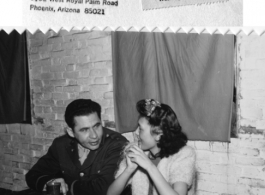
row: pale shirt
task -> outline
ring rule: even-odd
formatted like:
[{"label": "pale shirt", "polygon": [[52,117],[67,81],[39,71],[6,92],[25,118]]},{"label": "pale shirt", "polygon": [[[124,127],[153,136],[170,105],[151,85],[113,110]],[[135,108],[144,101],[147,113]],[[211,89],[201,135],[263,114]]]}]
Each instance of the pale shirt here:
[{"label": "pale shirt", "polygon": [[89,155],[90,150],[83,147],[79,144],[78,145],[78,152],[80,164],[82,165],[87,157],[88,153]]}]

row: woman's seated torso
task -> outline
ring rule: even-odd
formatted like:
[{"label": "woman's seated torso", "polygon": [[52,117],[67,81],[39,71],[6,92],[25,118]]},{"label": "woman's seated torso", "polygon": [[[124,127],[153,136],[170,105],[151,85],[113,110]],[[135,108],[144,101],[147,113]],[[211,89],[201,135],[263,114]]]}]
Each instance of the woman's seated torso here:
[{"label": "woman's seated torso", "polygon": [[[188,191],[187,195],[195,195],[194,189],[195,181],[195,165],[196,155],[194,149],[191,147],[186,145],[179,150],[179,152],[164,158],[152,160],[152,161],[157,167],[160,172],[168,183],[173,187],[174,183],[179,182],[185,182],[188,186]],[[156,195],[158,194],[153,186],[151,192],[150,189],[151,187],[149,186],[150,182],[148,177],[142,170],[138,170],[129,182],[131,185],[132,191],[132,195]],[[138,142],[137,137],[131,133],[126,133],[126,138],[129,137],[129,142]],[[148,155],[148,152],[145,153]]]}]

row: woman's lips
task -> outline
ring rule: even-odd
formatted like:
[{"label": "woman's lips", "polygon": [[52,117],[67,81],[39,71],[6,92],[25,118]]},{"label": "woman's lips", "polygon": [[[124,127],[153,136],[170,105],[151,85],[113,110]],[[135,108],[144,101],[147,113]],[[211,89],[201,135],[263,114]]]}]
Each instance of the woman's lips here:
[{"label": "woman's lips", "polygon": [[92,146],[98,145],[99,141],[100,140],[94,142],[90,142],[90,145],[94,145]]}]

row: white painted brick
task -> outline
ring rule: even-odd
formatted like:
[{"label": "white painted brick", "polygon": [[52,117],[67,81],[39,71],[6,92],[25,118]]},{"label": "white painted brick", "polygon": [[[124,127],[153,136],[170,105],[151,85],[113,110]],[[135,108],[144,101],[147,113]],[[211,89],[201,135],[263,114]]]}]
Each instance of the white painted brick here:
[{"label": "white painted brick", "polygon": [[265,56],[262,57],[264,58],[257,59],[255,64],[255,68],[258,70],[265,70]]},{"label": "white painted brick", "polygon": [[252,188],[249,190],[250,194],[260,195],[264,195],[265,193],[265,189],[263,188]]},{"label": "white painted brick", "polygon": [[256,120],[258,119],[262,119],[262,109],[255,106],[256,105],[250,104],[253,102],[244,101],[240,101],[241,113],[241,117],[248,119],[252,119]]},{"label": "white painted brick", "polygon": [[238,146],[240,142],[241,141],[237,138],[232,138],[230,139],[230,143],[229,147],[232,146]]},{"label": "white painted brick", "polygon": [[[261,90],[265,88],[264,84],[263,83],[256,80],[251,79],[247,79],[243,78],[240,82],[241,82],[241,90]],[[265,83],[265,78],[263,78],[262,79]]]},{"label": "white painted brick", "polygon": [[238,183],[250,186],[251,187],[252,187],[259,188],[257,187],[265,188],[265,181],[261,179],[257,179],[245,178],[240,178],[238,182]]},{"label": "white painted brick", "polygon": [[221,175],[219,176],[220,180],[219,182],[223,183],[232,184],[236,185],[238,181],[238,179],[237,175],[232,175],[226,174],[228,175]]},{"label": "white painted brick", "polygon": [[92,69],[89,74],[89,76],[101,77],[108,76],[110,75],[109,71],[106,69]]},{"label": "white painted brick", "polygon": [[236,184],[238,179],[236,175],[221,175],[209,173],[198,173],[197,175],[197,179],[200,180],[216,182],[231,184]]},{"label": "white painted brick", "polygon": [[110,100],[102,99],[98,100],[97,99],[97,103],[99,103],[102,108],[102,109],[107,108],[111,107],[110,106]]},{"label": "white painted brick", "polygon": [[103,114],[101,114],[101,119],[104,120],[108,120],[109,122],[110,118],[109,120],[109,115]]},{"label": "white painted brick", "polygon": [[[258,83],[264,86],[264,83],[263,85],[262,81],[264,81],[265,70],[260,70],[260,69],[258,70],[253,69],[249,70],[241,70],[240,72],[240,76],[241,80],[247,80],[245,81],[252,80],[250,81]],[[260,80],[262,82],[261,83],[259,82]]]},{"label": "white painted brick", "polygon": [[201,181],[205,182],[210,181],[216,182],[219,181],[219,175],[214,174],[210,173],[200,173],[200,171],[197,175],[197,181],[203,180]]},{"label": "white painted brick", "polygon": [[111,76],[106,77],[106,80],[107,82],[112,84],[113,82],[113,77],[111,73]]},{"label": "white painted brick", "polygon": [[219,193],[207,192],[208,191],[197,190],[196,193],[196,195],[219,195]]},{"label": "white painted brick", "polygon": [[113,91],[109,91],[111,92],[107,92],[104,94],[104,98],[107,99],[113,100]]},{"label": "white painted brick", "polygon": [[264,159],[265,159],[265,148],[261,148],[260,151],[260,157]]},{"label": "white painted brick", "polygon": [[236,191],[236,185],[232,184],[227,184],[216,182],[207,181],[199,180],[198,183],[197,189],[200,190],[204,190],[210,192],[222,194],[223,193],[227,193],[234,194]]},{"label": "white painted brick", "polygon": [[97,77],[94,79],[94,83],[97,84],[106,84],[107,82],[106,83],[106,78],[104,77]]},{"label": "white painted brick", "polygon": [[[262,108],[262,111],[263,117],[261,118],[265,120],[265,106],[260,107]],[[259,102],[257,102],[257,105],[259,105]]]},{"label": "white painted brick", "polygon": [[108,86],[108,91],[113,91],[113,83],[109,83]]},{"label": "white painted brick", "polygon": [[263,141],[264,139],[264,135],[260,134],[251,134],[251,138],[254,139],[259,139]]},{"label": "white painted brick", "polygon": [[223,154],[223,155],[219,157],[219,163],[224,164],[234,165],[235,163],[236,156],[232,154]]},{"label": "white painted brick", "polygon": [[95,91],[90,91],[91,93],[91,99],[97,100],[98,99],[103,99],[104,97],[105,91],[99,91],[93,90]]},{"label": "white painted brick", "polygon": [[[252,119],[247,119],[241,118],[239,124],[240,122],[240,126],[244,126],[248,127],[248,126],[252,127],[256,127],[256,120]],[[251,135],[246,136],[248,135],[242,135],[245,136],[249,137]],[[240,134],[237,136],[242,136]]]},{"label": "white painted brick", "polygon": [[92,85],[90,86],[90,90],[93,94],[93,92],[96,92],[101,91],[99,92],[105,91],[103,92],[109,91],[109,85],[107,84],[103,84],[99,85]]},{"label": "white painted brick", "polygon": [[188,140],[187,145],[190,146],[195,149],[195,145],[196,141]]},{"label": "white painted brick", "polygon": [[250,189],[250,187],[248,185],[238,184],[236,188],[236,195],[250,195],[249,191]]},{"label": "white painted brick", "polygon": [[260,166],[264,166],[265,164],[265,160],[261,158],[247,157],[237,157],[236,162],[237,164],[241,165],[245,165]]},{"label": "white painted brick", "polygon": [[219,160],[220,159],[216,158],[216,156],[212,154],[214,153],[210,151],[198,150],[196,152],[196,160],[199,161],[214,162],[219,162]]},{"label": "white painted brick", "polygon": [[240,148],[239,153],[240,154],[246,156],[259,156],[259,149],[255,148]]},{"label": "white painted brick", "polygon": [[212,151],[217,152],[223,152],[227,153],[229,149],[228,150],[229,146],[228,148],[229,144],[228,143],[214,142],[213,141],[212,147]]},{"label": "white painted brick", "polygon": [[242,167],[242,172],[241,176],[244,177],[250,178],[263,179],[264,181],[265,175],[264,171],[262,171],[262,169],[258,167],[252,167],[244,166],[246,167]]},{"label": "white painted brick", "polygon": [[240,92],[241,97],[244,99],[260,100],[264,100],[265,98],[265,90],[263,89],[256,89],[258,90],[251,89],[247,90],[249,89],[242,89]]},{"label": "white painted brick", "polygon": [[[252,46],[251,45],[252,49],[249,47],[248,46],[245,54],[247,55],[244,57],[249,58],[264,58],[264,51],[265,49],[263,45],[259,45],[257,46]],[[257,48],[254,48],[255,47]]]},{"label": "white painted brick", "polygon": [[265,131],[265,122],[264,109],[263,112],[263,118],[262,116],[263,120],[257,120],[256,123],[256,128],[259,129],[264,129]]},{"label": "white painted brick", "polygon": [[[114,100],[112,99],[110,99],[110,107],[114,107]],[[105,95],[105,94],[104,93],[104,95]],[[105,96],[104,97],[105,99]]]},{"label": "white painted brick", "polygon": [[210,163],[202,162],[204,163],[200,162],[196,162],[196,169],[198,172],[207,173],[211,173],[210,167]]},{"label": "white painted brick", "polygon": [[246,139],[250,139],[251,138],[251,134],[238,134],[238,138],[242,140]]},{"label": "white painted brick", "polygon": [[227,171],[228,175],[240,175],[242,172],[242,167],[240,167],[236,165],[228,165],[227,167]]},{"label": "white painted brick", "polygon": [[250,43],[245,43],[245,57],[248,58],[264,58],[264,54],[265,46],[264,37],[260,36],[262,37],[253,37],[252,41],[248,42]]},{"label": "white painted brick", "polygon": [[236,145],[230,144],[228,147],[228,153],[225,153],[230,156],[235,154],[239,153],[240,148],[237,146],[240,144]]},{"label": "white painted brick", "polygon": [[252,138],[248,138],[250,139],[241,140],[239,147],[242,148],[244,147],[249,148],[247,147],[252,148],[265,148],[265,140],[261,140]]},{"label": "white painted brick", "polygon": [[229,166],[225,165],[215,164],[217,165],[212,165],[210,166],[211,170],[211,173],[216,174],[222,174],[226,175],[228,171],[228,167]]},{"label": "white painted brick", "polygon": [[257,58],[253,57],[247,57],[249,58],[245,58],[244,61],[244,66],[240,66],[241,70],[241,72],[243,71],[247,71],[251,70],[251,71],[256,69],[255,64],[256,66],[257,60]]},{"label": "white painted brick", "polygon": [[197,141],[196,143],[195,141],[194,148],[197,150],[211,150],[212,149],[212,145],[211,142],[201,141]]},{"label": "white painted brick", "polygon": [[255,100],[256,104],[256,106],[262,108],[263,110],[263,118],[264,116],[264,112],[265,104],[265,100],[263,99],[259,100]]},{"label": "white painted brick", "polygon": [[250,99],[244,99],[246,98],[242,99],[239,101],[240,107],[240,109],[244,109],[249,107],[253,107],[254,106],[256,108],[260,108],[260,101],[262,100]]},{"label": "white painted brick", "polygon": [[55,120],[60,120],[64,121],[64,114],[60,114],[56,113],[55,116]]}]

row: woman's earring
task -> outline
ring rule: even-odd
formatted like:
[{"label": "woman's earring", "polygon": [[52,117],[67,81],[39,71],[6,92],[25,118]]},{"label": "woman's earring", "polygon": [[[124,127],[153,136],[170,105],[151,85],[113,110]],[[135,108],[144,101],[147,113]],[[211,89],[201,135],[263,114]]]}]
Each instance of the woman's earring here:
[{"label": "woman's earring", "polygon": [[157,134],[155,139],[157,143],[158,142],[159,142],[160,139],[162,134],[160,133],[161,134]]}]

